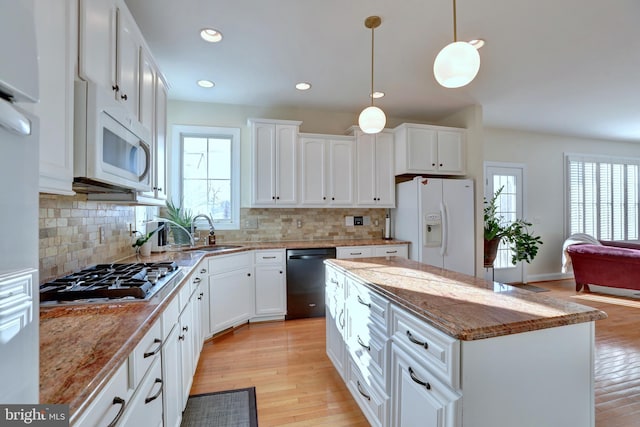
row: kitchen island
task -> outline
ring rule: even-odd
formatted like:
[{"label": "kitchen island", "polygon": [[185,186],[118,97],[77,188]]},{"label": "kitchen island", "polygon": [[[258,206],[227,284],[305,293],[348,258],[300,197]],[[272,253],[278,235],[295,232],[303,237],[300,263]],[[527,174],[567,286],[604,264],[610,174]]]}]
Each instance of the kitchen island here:
[{"label": "kitchen island", "polygon": [[536,293],[429,266],[409,260],[392,257],[327,261],[327,353],[372,425],[483,426],[594,426],[594,398],[593,373],[595,321],[607,317],[604,312],[589,307],[560,300]]}]

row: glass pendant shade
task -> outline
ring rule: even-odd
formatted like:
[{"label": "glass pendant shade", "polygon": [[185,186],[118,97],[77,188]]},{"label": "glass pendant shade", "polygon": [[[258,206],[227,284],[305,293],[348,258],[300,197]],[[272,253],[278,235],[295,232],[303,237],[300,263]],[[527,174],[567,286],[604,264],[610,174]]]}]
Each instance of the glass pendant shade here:
[{"label": "glass pendant shade", "polygon": [[386,124],[386,117],[384,113],[380,108],[373,106],[369,106],[362,111],[359,116],[359,126],[363,132],[369,134],[373,134],[381,132],[384,128]]},{"label": "glass pendant shade", "polygon": [[451,43],[443,48],[437,56],[434,62],[434,75],[439,84],[447,88],[456,88],[464,86],[471,82],[478,73],[480,66],[480,56],[476,48],[467,42],[459,41]]}]

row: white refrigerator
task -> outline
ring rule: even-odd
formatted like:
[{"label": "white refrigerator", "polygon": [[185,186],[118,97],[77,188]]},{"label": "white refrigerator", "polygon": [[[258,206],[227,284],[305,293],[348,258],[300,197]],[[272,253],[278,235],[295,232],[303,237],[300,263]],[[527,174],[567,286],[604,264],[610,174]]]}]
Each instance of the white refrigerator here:
[{"label": "white refrigerator", "polygon": [[38,119],[18,106],[32,104],[38,100],[38,66],[33,9],[33,3],[25,0],[0,0],[0,232],[0,404],[38,404],[39,384],[39,357],[38,238],[39,123]]},{"label": "white refrigerator", "polygon": [[411,242],[409,253],[410,259],[438,267],[470,275],[475,275],[474,183],[469,179],[450,179],[417,177],[412,180],[396,184],[396,208],[391,211],[394,238]]}]

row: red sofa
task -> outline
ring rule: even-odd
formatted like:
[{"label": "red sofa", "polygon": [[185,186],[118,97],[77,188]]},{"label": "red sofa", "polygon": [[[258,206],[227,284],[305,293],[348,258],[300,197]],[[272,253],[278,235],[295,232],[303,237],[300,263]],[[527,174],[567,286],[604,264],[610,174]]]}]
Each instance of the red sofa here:
[{"label": "red sofa", "polygon": [[588,284],[635,290],[640,290],[640,244],[620,242],[601,241],[602,245],[586,244],[576,244],[568,246],[566,250],[571,259],[576,285],[577,293],[584,287],[589,292]]}]

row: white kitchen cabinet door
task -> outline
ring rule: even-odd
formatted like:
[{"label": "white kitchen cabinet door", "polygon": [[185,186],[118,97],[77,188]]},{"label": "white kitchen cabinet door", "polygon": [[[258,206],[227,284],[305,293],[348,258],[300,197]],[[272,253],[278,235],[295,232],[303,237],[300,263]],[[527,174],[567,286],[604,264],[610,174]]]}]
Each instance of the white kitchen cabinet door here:
[{"label": "white kitchen cabinet door", "polygon": [[255,282],[255,316],[284,316],[286,313],[286,278],[284,266],[280,265],[260,265],[255,268],[256,273]]},{"label": "white kitchen cabinet door", "polygon": [[219,274],[209,275],[210,325],[211,333],[214,334],[230,327],[236,326],[245,322],[254,316],[255,293],[254,288],[254,280],[251,267],[244,267],[239,269]]},{"label": "white kitchen cabinet door", "polygon": [[117,35],[116,78],[118,87],[116,98],[123,103],[132,115],[140,120],[139,113],[139,72],[141,40],[136,24],[128,9],[121,4],[117,10]]},{"label": "white kitchen cabinet door", "polygon": [[301,179],[301,204],[307,206],[324,206],[328,204],[327,195],[326,177],[328,170],[326,148],[326,140],[318,137],[304,137],[300,139],[301,159],[301,165],[300,169]]},{"label": "white kitchen cabinet door", "polygon": [[92,81],[108,91],[115,91],[116,81],[116,4],[115,0],[79,0],[79,39],[78,74],[82,79]]},{"label": "white kitchen cabinet door", "polygon": [[351,206],[354,202],[354,162],[355,152],[353,140],[336,140],[334,139],[329,141],[329,171],[326,178],[330,199],[329,201],[332,206]]},{"label": "white kitchen cabinet door", "polygon": [[391,358],[391,385],[392,407],[391,412],[392,416],[390,424],[394,426],[454,427],[461,425],[460,414],[460,395],[438,380],[416,360],[392,343]]},{"label": "white kitchen cabinet door", "polygon": [[163,391],[164,387],[162,373],[160,357],[156,357],[154,361],[128,406],[122,421],[118,426],[127,427],[152,426],[161,426],[163,423]]},{"label": "white kitchen cabinet door", "polygon": [[70,0],[55,2],[48,0],[35,0],[34,11],[38,49],[38,56],[40,101],[36,104],[23,106],[38,115],[40,125],[39,192],[67,195],[73,195],[72,185],[73,181],[73,154],[74,74],[75,60],[77,56],[77,2]]},{"label": "white kitchen cabinet door", "polygon": [[193,305],[189,302],[182,312],[179,319],[179,325],[178,338],[180,342],[181,388],[180,389],[181,393],[180,398],[181,408],[185,408],[193,380],[193,375],[194,369],[193,362],[194,358],[193,351],[194,347],[193,342],[194,338],[193,319]]},{"label": "white kitchen cabinet door", "polygon": [[154,187],[155,193],[154,197],[158,200],[167,200],[167,143],[166,139],[167,129],[167,91],[166,86],[161,77],[157,75],[155,87],[155,114],[154,129],[155,133],[154,144],[155,154]]},{"label": "white kitchen cabinet door", "polygon": [[437,168],[439,173],[446,174],[463,174],[465,171],[465,140],[463,131],[437,131],[438,144],[437,148],[438,156],[438,161]]},{"label": "white kitchen cabinet door", "polygon": [[179,338],[180,327],[179,323],[174,325],[169,334],[165,339],[162,351],[162,370],[165,390],[163,394],[164,404],[164,424],[169,427],[179,427],[181,423],[183,406],[182,408],[182,370],[180,358],[181,342]]},{"label": "white kitchen cabinet door", "polygon": [[[140,80],[139,85],[139,117],[141,124],[152,134],[152,139],[150,147],[152,163],[155,163],[157,155],[156,151],[156,133],[154,132],[155,120],[155,89],[156,71],[150,55],[146,50],[141,48],[139,51]],[[150,181],[152,185],[149,191],[141,193],[147,197],[155,197],[156,179],[155,173],[156,171],[153,166],[150,171]]]},{"label": "white kitchen cabinet door", "polygon": [[252,206],[275,207],[294,207],[297,203],[297,184],[298,180],[297,171],[297,150],[299,122],[283,121],[273,121],[250,119],[252,138]]},{"label": "white kitchen cabinet door", "polygon": [[357,206],[395,207],[394,153],[394,142],[392,133],[384,131],[373,135],[364,133],[356,130],[357,196]]}]

